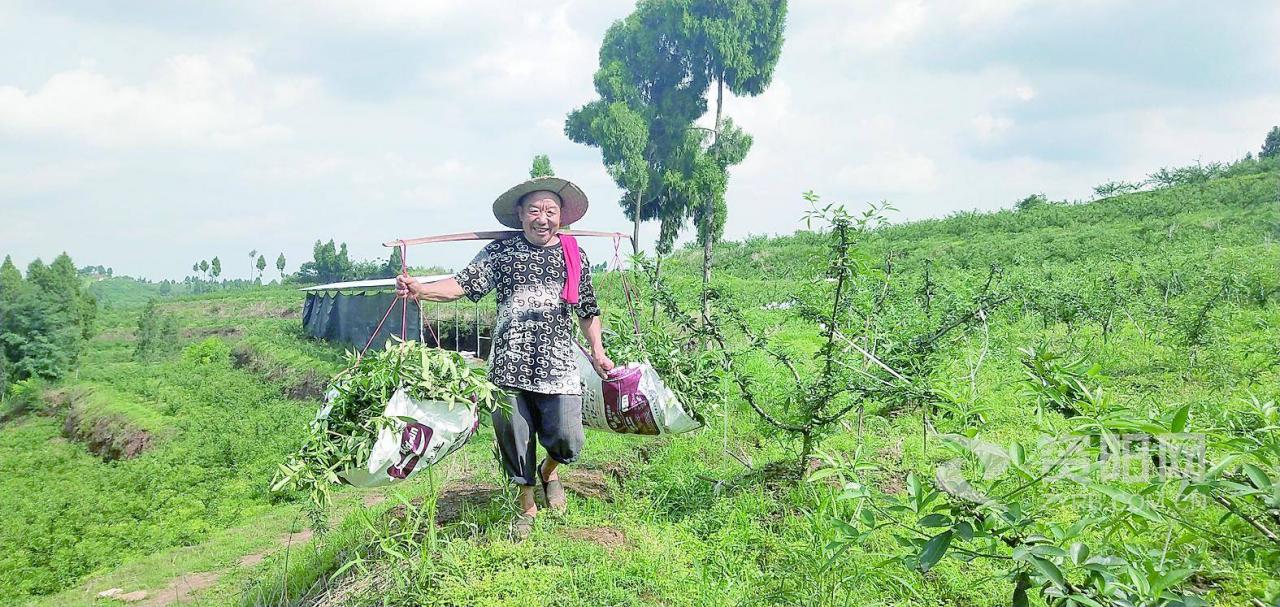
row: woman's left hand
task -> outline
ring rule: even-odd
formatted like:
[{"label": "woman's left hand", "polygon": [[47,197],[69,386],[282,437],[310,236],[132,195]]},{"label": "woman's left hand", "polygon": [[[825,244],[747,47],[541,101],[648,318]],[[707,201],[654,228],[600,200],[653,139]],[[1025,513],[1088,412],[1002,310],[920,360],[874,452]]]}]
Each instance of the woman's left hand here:
[{"label": "woman's left hand", "polygon": [[596,372],[602,380],[608,379],[608,372],[616,366],[610,358],[602,352],[596,352],[591,358],[592,364]]}]

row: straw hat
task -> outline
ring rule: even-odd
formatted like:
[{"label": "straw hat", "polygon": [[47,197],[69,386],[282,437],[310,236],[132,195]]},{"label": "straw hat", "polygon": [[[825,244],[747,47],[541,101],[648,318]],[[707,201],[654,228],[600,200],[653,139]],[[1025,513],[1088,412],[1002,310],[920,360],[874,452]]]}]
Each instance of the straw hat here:
[{"label": "straw hat", "polygon": [[567,180],[552,175],[528,180],[511,188],[502,194],[494,201],[493,212],[498,221],[505,226],[516,229],[521,229],[522,225],[515,205],[522,196],[531,192],[544,190],[556,193],[561,198],[561,227],[567,227],[578,221],[585,215],[589,205],[587,197],[578,186]]}]

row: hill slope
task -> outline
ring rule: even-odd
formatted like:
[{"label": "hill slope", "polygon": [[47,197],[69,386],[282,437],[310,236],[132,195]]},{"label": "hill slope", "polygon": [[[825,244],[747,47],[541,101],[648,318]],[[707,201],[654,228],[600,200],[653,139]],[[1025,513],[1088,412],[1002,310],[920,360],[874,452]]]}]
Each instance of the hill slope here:
[{"label": "hill slope", "polygon": [[[489,429],[427,477],[374,497],[345,491],[332,534],[298,549],[272,551],[273,541],[298,529],[298,496],[272,496],[266,488],[275,465],[296,445],[318,403],[295,388],[340,369],[339,351],[300,337],[296,291],[264,288],[166,300],[158,309],[176,319],[171,343],[149,359],[133,359],[139,307],[120,306],[104,315],[101,332],[90,344],[77,377],[51,389],[42,407],[0,426],[0,596],[41,604],[92,604],[96,593],[112,587],[161,593],[183,574],[209,574],[215,581],[190,594],[212,604],[271,604],[380,602],[434,604],[696,605],[719,604],[1006,604],[1011,590],[994,563],[942,561],[925,576],[879,563],[896,548],[886,533],[834,556],[829,543],[843,536],[835,520],[854,516],[825,483],[760,483],[764,463],[789,457],[789,445],[766,430],[740,402],[698,434],[656,440],[591,432],[567,516],[542,520],[531,541],[515,546],[504,540],[511,503],[491,462]],[[1037,412],[1026,391],[1022,347],[1043,347],[1089,360],[1112,403],[1158,417],[1188,404],[1195,424],[1235,424],[1255,402],[1280,401],[1280,210],[1277,174],[1263,172],[1093,202],[974,214],[886,227],[863,237],[862,252],[904,278],[898,297],[911,298],[925,276],[947,290],[969,292],[996,266],[1012,300],[988,319],[985,331],[946,342],[930,381],[956,397],[926,422],[934,433],[975,431],[991,442],[1034,441],[1071,425],[1058,412]],[[716,250],[717,284],[727,299],[799,354],[814,352],[818,332],[782,306],[817,277],[824,263],[821,234],[722,243]],[[860,436],[852,425],[823,445],[830,454],[860,454],[880,467],[869,477],[886,493],[902,492],[909,473],[929,479],[936,464],[953,456],[926,432],[920,410],[873,409]],[[1195,538],[1178,538],[1171,550],[1203,563],[1198,588],[1222,603],[1263,596],[1272,576],[1265,563]],[[105,461],[64,427],[75,410],[154,434],[147,448],[129,459]],[[664,264],[663,272],[691,308],[700,278],[700,257],[683,251]],[[1125,530],[1119,540],[1159,549],[1168,539]],[[58,395],[95,387],[98,395],[76,408]],[[612,277],[598,285],[608,307],[622,309]],[[340,577],[327,577],[358,553],[366,560]],[[1204,509],[1205,525],[1217,525],[1214,511]],[[1090,531],[1104,543],[1106,529]]]}]

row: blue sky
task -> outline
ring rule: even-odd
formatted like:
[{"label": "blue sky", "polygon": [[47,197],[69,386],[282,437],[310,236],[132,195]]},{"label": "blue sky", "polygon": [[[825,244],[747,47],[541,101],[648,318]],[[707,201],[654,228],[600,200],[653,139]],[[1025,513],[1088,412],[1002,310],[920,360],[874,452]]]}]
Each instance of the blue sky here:
[{"label": "blue sky", "polygon": [[[583,228],[628,230],[596,150],[568,142],[561,131],[566,112],[591,100],[597,49],[607,25],[631,11],[632,2],[606,0],[528,2],[347,0],[260,2],[0,2],[0,151],[0,249],[21,264],[67,250],[79,264],[111,265],[120,274],[180,279],[198,259],[220,256],[229,278],[248,275],[248,250],[286,254],[291,269],[307,259],[316,238],[346,241],[357,258],[385,257],[382,240],[498,226],[487,209],[493,197],[526,175],[532,154],[548,153],[559,175],[578,181],[594,201]],[[852,205],[887,199],[899,209],[895,221],[945,215],[956,210],[1001,208],[1032,192],[1058,199],[1087,199],[1093,185],[1115,179],[1137,180],[1159,167],[1236,158],[1257,149],[1280,113],[1280,2],[1199,2],[974,0],[965,2],[792,0],[784,50],[771,88],[758,98],[728,99],[725,111],[755,138],[754,150],[730,177],[728,237],[797,230],[806,189]],[[479,247],[465,243],[420,247],[409,253],[413,263],[459,266]],[[587,250],[598,260],[613,253],[601,242]],[[651,243],[657,227],[646,225],[645,240]]]}]

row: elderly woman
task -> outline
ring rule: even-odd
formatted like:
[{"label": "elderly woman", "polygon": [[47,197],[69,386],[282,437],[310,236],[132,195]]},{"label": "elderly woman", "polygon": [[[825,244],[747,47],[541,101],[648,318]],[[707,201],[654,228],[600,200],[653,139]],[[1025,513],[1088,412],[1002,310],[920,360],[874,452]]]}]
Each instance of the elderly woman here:
[{"label": "elderly woman", "polygon": [[[492,417],[503,468],[509,479],[519,486],[520,513],[513,527],[513,536],[522,540],[530,533],[537,510],[534,488],[539,480],[543,483],[548,507],[555,511],[565,508],[565,495],[556,467],[577,460],[585,439],[581,418],[581,386],[575,359],[574,318],[589,343],[592,364],[603,379],[614,366],[602,349],[600,316],[586,256],[571,242],[567,252],[558,231],[584,217],[588,206],[586,195],[573,183],[556,177],[542,177],[519,184],[496,199],[492,210],[502,224],[522,230],[522,234],[488,244],[464,269],[445,281],[423,284],[405,275],[397,279],[398,294],[428,301],[452,301],[465,296],[476,302],[491,290],[497,290],[497,320],[490,362],[490,380],[511,394],[510,415],[495,411]],[[549,456],[538,465],[536,457],[537,443],[541,443]],[[575,276],[567,270],[572,265],[579,266]]]}]

